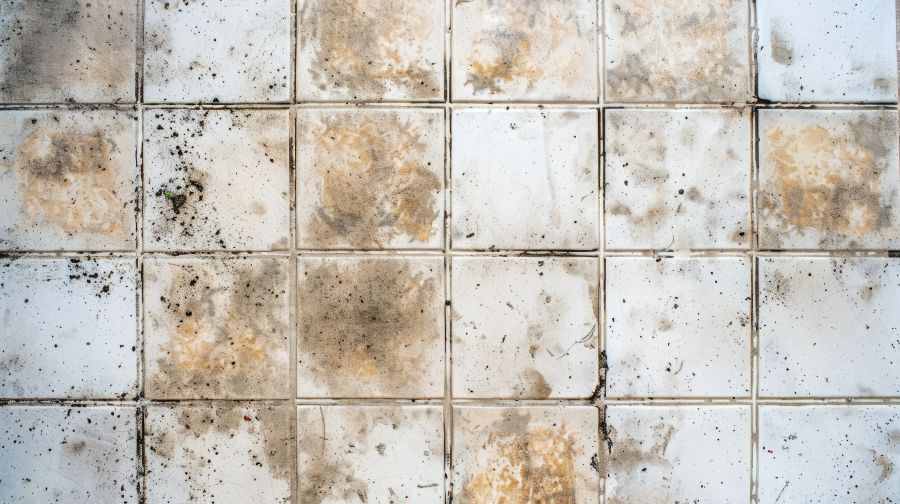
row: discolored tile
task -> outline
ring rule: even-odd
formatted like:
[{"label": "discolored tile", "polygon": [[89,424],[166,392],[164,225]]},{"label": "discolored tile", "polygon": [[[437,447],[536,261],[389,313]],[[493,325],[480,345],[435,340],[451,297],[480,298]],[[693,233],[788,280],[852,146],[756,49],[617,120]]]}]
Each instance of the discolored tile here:
[{"label": "discolored tile", "polygon": [[15,260],[0,259],[0,335],[0,398],[133,398],[137,392],[137,344],[136,295],[137,269],[134,259],[20,259]]},{"label": "discolored tile", "polygon": [[852,2],[837,0],[823,0],[796,2],[785,2],[778,0],[757,0],[757,28],[758,91],[760,98],[773,101],[805,102],[852,101],[898,101],[896,25],[895,2],[891,0],[859,0]]},{"label": "discolored tile", "polygon": [[598,122],[596,110],[541,110],[529,108],[508,110],[490,109],[462,109],[453,112],[452,175],[452,238],[454,249],[593,249],[598,247]]},{"label": "discolored tile", "polygon": [[297,94],[300,101],[442,101],[444,96],[444,2],[439,0],[425,0],[400,4],[387,0],[297,0]]},{"label": "discolored tile", "polygon": [[137,410],[132,407],[15,406],[2,406],[0,410],[0,491],[0,501],[7,503],[48,503],[52,502],[99,503],[138,502],[137,418]]},{"label": "discolored tile", "polygon": [[607,472],[606,485],[606,504],[640,503],[647,504],[662,504],[686,502],[748,503],[750,485],[751,433],[751,416],[749,406],[666,407],[613,405],[606,408],[607,445],[610,451],[604,453],[602,465]]},{"label": "discolored tile", "polygon": [[537,2],[468,0],[453,2],[452,67],[452,96],[454,100],[491,101],[596,101],[598,96],[598,40],[596,0],[549,0]]},{"label": "discolored tile", "polygon": [[148,110],[145,115],[145,143],[144,148],[145,192],[144,229],[145,249],[154,250],[285,250],[289,243],[289,118],[286,110]]},{"label": "discolored tile", "polygon": [[721,249],[748,248],[750,235],[750,201],[751,137],[749,109],[681,110],[611,109],[605,114],[605,198],[606,246],[612,249]]},{"label": "discolored tile", "polygon": [[653,0],[612,0],[604,2],[605,20],[605,91],[607,102],[686,102],[699,103],[746,102],[752,98],[749,46],[749,9],[746,0],[679,0],[660,2]]},{"label": "discolored tile", "polygon": [[578,406],[545,407],[529,406],[525,407],[457,407],[453,408],[452,475],[454,486],[453,501],[463,504],[482,503],[548,503],[595,504],[602,498],[598,471],[599,429],[597,408]]},{"label": "discolored tile", "polygon": [[647,397],[704,397],[748,396],[750,391],[751,263],[747,258],[703,258],[689,259],[667,258],[619,258],[606,259],[606,350],[608,362],[607,389],[608,396]]},{"label": "discolored tile", "polygon": [[291,0],[258,0],[251,2],[240,0],[219,0],[215,2],[200,2],[185,0],[146,0],[144,19],[144,100],[148,102],[287,102],[290,98],[291,36]]},{"label": "discolored tile", "polygon": [[439,257],[344,257],[303,257],[299,260],[297,363],[298,397],[374,397],[413,398],[442,397],[444,388],[444,313],[443,260]]},{"label": "discolored tile", "polygon": [[386,504],[397,502],[444,503],[443,420],[442,408],[433,406],[320,406],[298,406],[298,502],[306,503],[353,504],[359,503]]},{"label": "discolored tile", "polygon": [[149,259],[144,264],[144,280],[146,396],[156,399],[217,399],[290,398],[290,365],[289,264],[287,258],[257,258]]},{"label": "discolored tile", "polygon": [[760,293],[759,298],[760,394],[766,396],[900,396],[900,314],[896,308],[900,293],[900,260],[875,258],[811,258],[782,257],[759,259]]},{"label": "discolored tile", "polygon": [[137,118],[131,110],[0,110],[0,250],[133,250],[136,245],[136,201],[139,179],[136,157]]},{"label": "discolored tile", "polygon": [[444,114],[442,109],[365,109],[339,110],[301,109],[298,115],[297,203],[298,223],[298,243],[301,248],[358,249],[413,248],[440,248],[442,241],[444,170]]},{"label": "discolored tile", "polygon": [[757,203],[759,226],[759,247],[765,249],[900,249],[900,179],[897,137],[899,133],[897,111],[856,110],[852,111],[764,110],[760,112],[759,141],[760,176]]},{"label": "discolored tile", "polygon": [[598,384],[598,264],[595,258],[454,257],[451,265],[453,358],[453,396],[457,398],[524,398],[535,399],[577,397],[591,397]]},{"label": "discolored tile", "polygon": [[896,501],[900,487],[900,412],[900,406],[763,406],[759,408],[759,502],[815,502],[890,503]]},{"label": "discolored tile", "polygon": [[135,98],[137,13],[139,2],[116,0],[3,0],[0,18],[0,102],[10,103],[89,102],[133,102]]}]

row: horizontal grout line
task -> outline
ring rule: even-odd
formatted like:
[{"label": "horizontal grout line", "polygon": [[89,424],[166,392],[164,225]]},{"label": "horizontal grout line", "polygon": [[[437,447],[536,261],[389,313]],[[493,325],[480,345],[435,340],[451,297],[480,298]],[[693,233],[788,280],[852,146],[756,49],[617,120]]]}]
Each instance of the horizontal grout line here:
[{"label": "horizontal grout line", "polygon": [[752,108],[762,110],[776,109],[781,110],[898,110],[898,102],[811,102],[795,103],[791,102],[763,103],[749,102],[717,103],[637,102],[633,103],[593,102],[549,102],[531,101],[509,102],[403,102],[373,101],[359,102],[335,101],[330,102],[236,102],[224,103],[204,102],[164,103],[146,102],[39,103],[14,103],[0,104],[0,110],[133,110],[138,108],[147,109],[192,109],[229,110],[258,109],[263,110],[318,109],[413,108],[444,109],[502,109],[511,108],[610,110],[636,109],[653,110],[711,110]]},{"label": "horizontal grout line", "polygon": [[[605,257],[624,258],[632,257],[643,258],[662,257],[667,258],[749,257],[756,256],[761,258],[794,257],[821,258],[844,258],[848,257],[895,258],[900,257],[900,250],[869,249],[851,250],[773,250],[697,249],[680,251],[644,249],[624,250],[609,250],[501,249],[494,250],[472,249],[450,249],[445,252],[450,256],[519,257],[596,257],[602,252]],[[242,250],[208,250],[186,251],[171,250],[143,251],[36,251],[30,250],[0,251],[0,259],[55,258],[67,258],[88,257],[92,258],[183,257],[234,257],[257,256],[288,257],[292,255],[308,257],[325,256],[417,256],[443,256],[445,251],[437,249],[298,249],[294,252],[280,250],[266,251]]]}]

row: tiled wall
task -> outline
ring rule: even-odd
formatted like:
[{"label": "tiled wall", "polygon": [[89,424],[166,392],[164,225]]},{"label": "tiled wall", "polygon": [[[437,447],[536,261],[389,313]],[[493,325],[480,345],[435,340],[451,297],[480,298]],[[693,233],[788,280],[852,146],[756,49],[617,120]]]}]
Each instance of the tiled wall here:
[{"label": "tiled wall", "polygon": [[893,0],[451,0],[0,0],[0,390],[0,503],[541,503],[900,503],[900,159],[898,151],[896,8]]}]

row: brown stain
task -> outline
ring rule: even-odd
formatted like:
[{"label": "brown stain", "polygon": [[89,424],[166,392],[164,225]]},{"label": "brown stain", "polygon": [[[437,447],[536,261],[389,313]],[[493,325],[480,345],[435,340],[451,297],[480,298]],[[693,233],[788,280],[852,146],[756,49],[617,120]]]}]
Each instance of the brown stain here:
[{"label": "brown stain", "polygon": [[311,131],[313,162],[321,189],[315,215],[311,215],[309,225],[314,242],[321,244],[332,243],[336,240],[360,247],[377,248],[402,235],[415,242],[426,242],[436,234],[435,224],[439,216],[435,203],[442,186],[441,180],[429,166],[431,162],[421,155],[427,151],[427,143],[415,126],[395,111],[358,119],[336,115],[328,116],[322,125]]},{"label": "brown stain", "polygon": [[359,393],[360,387],[374,386],[381,390],[390,391],[417,386],[429,370],[431,349],[442,339],[432,308],[437,303],[442,303],[438,276],[418,271],[411,260],[361,259],[348,262],[326,261],[311,264],[300,272],[297,315],[299,320],[298,351],[300,363],[315,372],[327,385],[332,396],[345,396]]},{"label": "brown stain", "polygon": [[526,397],[532,399],[545,399],[551,396],[553,388],[547,381],[542,373],[533,367],[529,367],[523,371],[519,377],[520,381],[519,385],[515,388],[515,392],[518,397]]},{"label": "brown stain", "polygon": [[609,427],[609,436],[612,448],[609,455],[608,467],[610,472],[619,474],[640,472],[649,465],[664,466],[669,466],[672,462],[665,457],[666,452],[673,436],[677,432],[673,426],[661,422],[649,428],[653,438],[647,441],[624,435],[620,435],[614,427]]},{"label": "brown stain", "polygon": [[423,56],[411,57],[402,50],[411,44],[421,49],[433,30],[438,29],[427,14],[409,4],[402,6],[383,0],[315,0],[304,2],[300,14],[299,47],[314,46],[314,56],[310,66],[313,83],[318,89],[346,88],[355,98],[366,97],[380,98],[394,87],[413,98],[426,98],[435,95],[439,89],[440,61],[429,61]]},{"label": "brown stain", "polygon": [[[198,265],[186,264],[174,265],[171,282],[162,301],[166,304],[166,311],[158,318],[166,339],[162,346],[163,355],[157,359],[158,373],[150,376],[150,387],[162,396],[245,397],[257,394],[283,393],[287,383],[279,377],[285,369],[279,369],[274,353],[286,349],[288,329],[283,315],[287,294],[282,287],[286,285],[287,269],[277,260],[265,259],[255,263],[222,261],[224,272],[205,269]],[[223,309],[218,308],[213,296],[223,296],[227,299]]]},{"label": "brown stain", "polygon": [[887,456],[873,452],[874,463],[881,471],[876,482],[881,482],[886,481],[891,478],[895,471],[895,466],[891,459]]}]

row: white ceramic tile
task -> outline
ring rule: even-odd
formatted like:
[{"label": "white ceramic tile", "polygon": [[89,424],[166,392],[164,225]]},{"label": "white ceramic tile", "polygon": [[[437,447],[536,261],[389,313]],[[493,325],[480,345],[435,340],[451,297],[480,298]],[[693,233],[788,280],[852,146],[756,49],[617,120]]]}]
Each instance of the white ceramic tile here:
[{"label": "white ceramic tile", "polygon": [[297,302],[297,373],[299,397],[343,398],[348,397],[430,398],[444,396],[444,270],[442,257],[344,257],[303,257],[299,258]]},{"label": "white ceramic tile", "polygon": [[126,102],[135,100],[137,20],[139,2],[118,0],[58,0],[54,1],[4,0],[0,17],[0,101],[37,103],[56,102]]},{"label": "white ceramic tile", "polygon": [[137,268],[133,259],[30,259],[0,260],[0,397],[13,398],[131,398],[137,393],[137,297],[136,292]]},{"label": "white ceramic tile", "polygon": [[835,102],[858,101],[897,101],[897,57],[895,0],[857,0],[850,2],[839,0],[808,0],[789,2],[778,0],[756,0],[757,24],[758,93],[761,98],[774,101],[827,101]]},{"label": "white ceramic tile", "polygon": [[750,200],[751,138],[749,109],[686,110],[611,109],[605,115],[605,148],[604,197],[607,249],[721,249],[748,248],[750,235]]},{"label": "white ceramic tile", "polygon": [[757,203],[760,249],[871,249],[900,248],[900,159],[897,140],[900,130],[896,111],[858,110],[830,111],[800,110],[762,110],[759,119],[759,150],[760,176]]},{"label": "white ceramic tile", "polygon": [[287,258],[257,257],[237,259],[149,259],[144,263],[145,357],[146,396],[156,399],[181,399],[290,398],[290,323],[289,262]]},{"label": "white ceramic tile", "polygon": [[388,504],[405,502],[442,504],[444,500],[443,414],[440,406],[320,406],[298,406],[298,501],[303,503],[344,504]]},{"label": "white ceramic tile", "polygon": [[595,110],[541,110],[528,108],[508,110],[494,109],[463,109],[454,111],[452,121],[452,243],[454,248],[471,249],[592,249],[598,247],[598,120]]},{"label": "white ceramic tile", "polygon": [[502,1],[474,2],[453,2],[452,65],[452,96],[453,100],[489,101],[596,101],[598,96],[598,57],[597,0],[549,0],[538,2]]},{"label": "white ceramic tile", "polygon": [[606,504],[642,503],[649,504],[712,502],[725,504],[749,502],[750,493],[751,425],[749,406],[665,407],[616,405],[606,408],[607,446],[611,446],[605,467],[608,472],[606,480]]},{"label": "white ceramic tile", "polygon": [[146,249],[205,250],[258,250],[287,249],[289,241],[289,118],[286,110],[157,110],[145,112],[144,172],[145,180],[144,236]]},{"label": "white ceramic tile", "polygon": [[759,435],[759,502],[787,502],[870,503],[889,504],[896,501],[900,492],[900,432],[900,406],[820,406],[792,407],[760,406]]},{"label": "white ceramic tile", "polygon": [[897,301],[900,297],[900,260],[872,258],[841,259],[813,258],[764,258],[759,261],[760,291],[759,325],[760,363],[760,394],[769,396],[900,396],[900,313],[897,309]]},{"label": "white ceramic tile", "polygon": [[451,326],[453,357],[453,397],[458,398],[543,398],[591,397],[598,383],[598,299],[599,279],[597,258],[578,258],[454,257],[451,266],[452,309]]},{"label": "white ceramic tile", "polygon": [[443,234],[445,125],[443,109],[303,109],[298,114],[297,193],[298,245],[303,248],[349,248],[353,249],[416,248],[441,248]]},{"label": "white ceramic tile", "polygon": [[291,0],[256,0],[252,2],[241,0],[192,1],[186,0],[146,0],[144,4],[144,100],[148,102],[284,102],[290,100],[291,38]]},{"label": "white ceramic tile", "polygon": [[606,263],[606,351],[609,369],[607,373],[607,393],[611,396],[664,397],[717,397],[749,395],[750,355],[751,266],[749,258],[654,259],[650,258],[607,258]]},{"label": "white ceramic tile", "polygon": [[293,406],[289,404],[216,402],[201,404],[149,405],[145,418],[146,500],[148,504],[189,502],[203,504],[245,504],[250,502],[287,504],[291,502],[291,484],[295,453],[292,440]]},{"label": "white ceramic tile", "polygon": [[135,248],[136,206],[139,178],[136,155],[137,116],[132,111],[99,110],[0,110],[0,250],[126,250]]},{"label": "white ceramic tile", "polygon": [[452,451],[452,475],[454,486],[453,502],[464,504],[499,503],[548,503],[595,504],[602,498],[598,470],[599,431],[598,410],[592,407],[572,406],[538,407],[476,407],[454,407]]},{"label": "white ceramic tile", "polygon": [[132,407],[13,406],[0,406],[0,501],[7,503],[86,503],[110,504],[138,502],[137,411]]},{"label": "white ceramic tile", "polygon": [[297,0],[297,99],[305,101],[444,101],[444,31],[445,3],[440,0],[426,0],[398,3],[388,0]]}]

